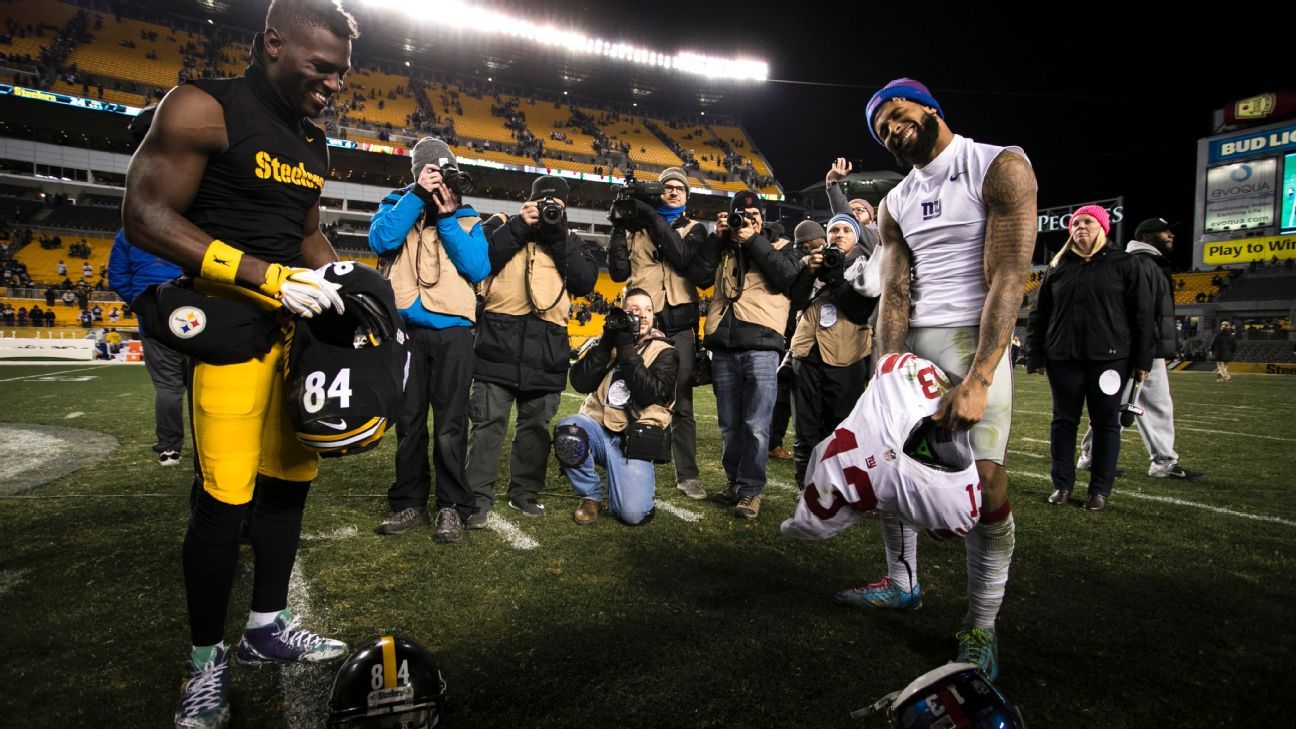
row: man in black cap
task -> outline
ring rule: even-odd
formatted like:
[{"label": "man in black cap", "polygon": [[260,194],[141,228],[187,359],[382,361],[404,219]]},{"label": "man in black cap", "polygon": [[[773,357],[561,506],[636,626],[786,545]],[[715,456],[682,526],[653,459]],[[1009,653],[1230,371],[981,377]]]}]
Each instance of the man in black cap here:
[{"label": "man in black cap", "polygon": [[[1169,386],[1166,360],[1175,357],[1178,350],[1174,295],[1174,285],[1168,254],[1173,251],[1174,236],[1171,223],[1162,218],[1152,218],[1141,221],[1135,231],[1135,238],[1125,248],[1142,267],[1155,302],[1154,317],[1157,332],[1153,362],[1147,378],[1141,385],[1138,404],[1144,413],[1136,419],[1136,425],[1150,458],[1148,473],[1151,477],[1187,480],[1202,480],[1205,474],[1181,468],[1175,446],[1174,409]],[[1077,467],[1088,470],[1091,463],[1092,427],[1084,435]],[[1128,399],[1128,385],[1123,399]]]},{"label": "man in black cap", "polygon": [[567,328],[571,296],[582,296],[594,290],[599,264],[584,240],[568,229],[564,206],[569,186],[561,177],[543,176],[534,181],[530,199],[522,205],[519,214],[507,219],[500,213],[486,221],[491,273],[484,283],[484,306],[476,336],[474,378],[469,399],[468,483],[475,496],[475,511],[466,521],[467,529],[483,529],[494,500],[496,476],[500,473],[500,452],[514,402],[518,412],[510,459],[509,505],[529,517],[543,517],[546,511],[536,498],[544,483],[550,443],[549,426],[566,385],[569,360]]}]

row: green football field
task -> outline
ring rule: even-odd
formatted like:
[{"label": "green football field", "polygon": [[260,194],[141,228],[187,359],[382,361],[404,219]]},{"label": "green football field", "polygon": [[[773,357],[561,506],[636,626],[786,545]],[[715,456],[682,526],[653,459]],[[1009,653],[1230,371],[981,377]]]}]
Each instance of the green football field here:
[{"label": "green football field", "polygon": [[[371,453],[325,462],[308,504],[290,603],[309,625],[358,647],[394,630],[435,651],[448,684],[452,727],[880,727],[847,714],[955,656],[954,634],[965,609],[964,549],[959,542],[919,544],[924,609],[905,615],[836,607],[832,593],[882,576],[881,540],[871,520],[823,543],[792,542],[777,531],[796,506],[791,463],[772,461],[764,511],[755,523],[738,520],[716,504],[686,500],[660,468],[657,517],[645,528],[630,529],[607,517],[581,528],[569,518],[576,501],[552,464],[544,500],[550,515],[533,521],[499,503],[490,531],[470,532],[463,545],[437,545],[426,528],[393,539],[375,535],[393,472],[394,436]],[[1126,469],[1105,512],[1047,506],[1049,395],[1045,379],[1018,372],[1013,436],[1008,462],[1018,545],[999,626],[1002,690],[1017,703],[1030,727],[1289,727],[1288,704],[1296,693],[1296,498],[1296,435],[1290,425],[1296,391],[1289,377],[1238,374],[1227,386],[1205,373],[1172,374],[1183,464],[1209,474],[1203,483],[1146,478],[1146,455],[1135,431],[1126,431],[1120,463]],[[0,727],[168,727],[189,646],[179,554],[189,505],[189,452],[181,468],[159,469],[152,453],[152,392],[143,366],[0,366]],[[233,668],[233,727],[322,727],[332,672],[329,668]],[[713,397],[698,390],[699,450],[707,487],[723,484]],[[227,642],[237,641],[250,597],[252,553],[245,546],[228,619]],[[568,392],[560,414],[574,412],[580,399]]]}]

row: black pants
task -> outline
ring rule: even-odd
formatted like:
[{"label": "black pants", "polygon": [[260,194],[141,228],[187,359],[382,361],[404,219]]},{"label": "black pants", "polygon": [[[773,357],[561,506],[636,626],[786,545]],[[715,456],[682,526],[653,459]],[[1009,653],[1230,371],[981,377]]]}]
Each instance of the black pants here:
[{"label": "black pants", "polygon": [[428,413],[430,404],[433,420],[431,464],[435,471],[436,508],[455,507],[464,519],[473,512],[473,495],[466,478],[465,467],[467,446],[468,402],[474,363],[473,330],[467,327],[454,327],[438,330],[414,326],[409,329],[412,343],[410,364],[402,411],[397,429],[396,478],[388,493],[389,505],[394,512],[408,507],[423,507],[428,504],[433,473],[429,465],[429,442]]},{"label": "black pants", "polygon": [[769,439],[771,450],[778,447],[782,447],[788,425],[791,417],[792,407],[792,376],[779,376],[777,395],[772,418]]},{"label": "black pants", "polygon": [[697,478],[699,474],[696,453],[696,424],[693,408],[693,389],[690,382],[695,356],[695,330],[691,327],[668,335],[678,355],[679,364],[675,405],[671,424],[672,430],[672,450],[677,482]]},{"label": "black pants", "polygon": [[1053,415],[1050,440],[1052,461],[1051,473],[1054,489],[1072,491],[1075,483],[1076,438],[1082,407],[1087,404],[1093,431],[1093,447],[1089,493],[1110,496],[1121,442],[1119,416],[1121,393],[1128,378],[1127,359],[1107,361],[1077,360],[1047,360],[1046,368],[1053,399]]},{"label": "black pants", "polygon": [[798,487],[802,485],[812,450],[848,416],[866,387],[869,373],[866,358],[849,366],[839,367],[827,365],[819,361],[793,358],[792,363],[794,378],[793,392],[795,416],[794,465]]}]

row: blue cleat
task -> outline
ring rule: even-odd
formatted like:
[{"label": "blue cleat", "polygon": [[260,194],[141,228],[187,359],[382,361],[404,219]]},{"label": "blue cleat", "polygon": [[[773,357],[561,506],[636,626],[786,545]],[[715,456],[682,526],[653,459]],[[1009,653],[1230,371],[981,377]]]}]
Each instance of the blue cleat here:
[{"label": "blue cleat", "polygon": [[214,658],[201,666],[195,665],[192,659],[185,662],[189,676],[183,684],[180,702],[174,716],[175,729],[222,729],[227,726],[230,718],[229,694],[230,690],[229,655],[225,648],[217,646]]},{"label": "blue cleat", "polygon": [[270,663],[314,663],[325,662],[342,657],[349,651],[346,644],[340,641],[329,639],[299,627],[301,618],[294,617],[289,609],[284,609],[273,622],[264,626],[246,629],[236,652],[235,658],[239,665],[255,667]]},{"label": "blue cleat", "polygon": [[865,607],[911,611],[919,609],[922,605],[920,585],[915,584],[912,590],[907,592],[891,585],[888,577],[884,577],[881,581],[869,584],[863,587],[841,591],[835,595],[835,601],[840,604],[852,607]]},{"label": "blue cleat", "polygon": [[959,631],[956,635],[959,645],[959,652],[955,662],[970,663],[979,667],[991,681],[997,680],[999,669],[997,654],[997,636],[993,630],[982,628],[973,628],[967,630]]}]

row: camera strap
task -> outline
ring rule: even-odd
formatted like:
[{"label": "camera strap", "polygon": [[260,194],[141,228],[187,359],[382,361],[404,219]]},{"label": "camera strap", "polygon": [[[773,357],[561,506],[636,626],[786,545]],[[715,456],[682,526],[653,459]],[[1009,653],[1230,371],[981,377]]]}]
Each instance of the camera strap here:
[{"label": "camera strap", "polygon": [[[549,305],[542,308],[536,303],[530,280],[534,270],[535,259],[538,254],[536,250],[537,243],[528,243],[526,275],[524,280],[528,301],[535,314],[544,314],[558,305],[566,292],[566,267],[561,274],[561,283],[556,298]],[[562,244],[566,243],[565,237]]]}]

